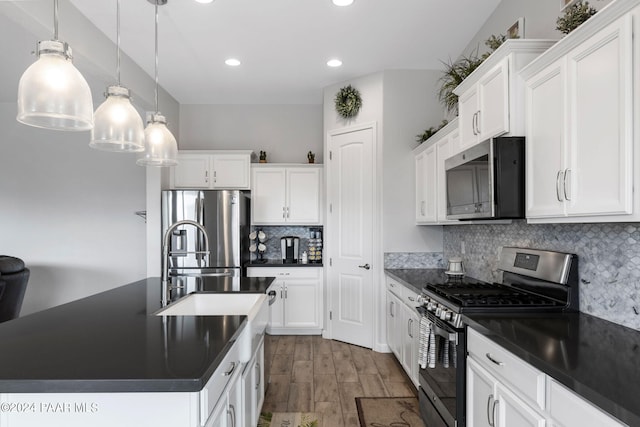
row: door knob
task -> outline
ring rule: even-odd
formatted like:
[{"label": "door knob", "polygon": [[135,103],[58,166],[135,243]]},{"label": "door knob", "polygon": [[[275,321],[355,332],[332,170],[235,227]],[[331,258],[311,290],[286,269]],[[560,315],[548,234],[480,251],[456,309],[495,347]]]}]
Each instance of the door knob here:
[{"label": "door knob", "polygon": [[370,269],[370,265],[368,263],[366,264],[357,266],[360,268],[364,268],[362,269],[368,270]]}]

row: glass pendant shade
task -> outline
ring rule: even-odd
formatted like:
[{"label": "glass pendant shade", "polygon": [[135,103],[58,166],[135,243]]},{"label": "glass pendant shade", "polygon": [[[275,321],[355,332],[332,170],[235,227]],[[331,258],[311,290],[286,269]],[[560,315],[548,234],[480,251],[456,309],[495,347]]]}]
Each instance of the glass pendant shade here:
[{"label": "glass pendant shade", "polygon": [[142,119],[130,101],[130,92],[127,88],[120,86],[111,86],[107,88],[106,99],[95,111],[94,124],[91,135],[90,147],[104,151],[119,152],[140,152],[144,150],[144,125]]},{"label": "glass pendant shade", "polygon": [[39,41],[37,48],[38,59],[23,74],[19,83],[17,104],[18,108],[17,120],[22,123],[31,126],[56,130],[85,131],[93,128],[93,105],[91,91],[88,84],[82,75],[73,65],[71,48],[65,43],[58,41]]},{"label": "glass pendant shade", "polygon": [[176,139],[166,126],[166,118],[159,113],[151,115],[151,119],[144,131],[145,137],[145,150],[137,160],[137,164],[143,166],[156,166],[160,167],[173,166],[177,165],[177,155],[178,151]]}]

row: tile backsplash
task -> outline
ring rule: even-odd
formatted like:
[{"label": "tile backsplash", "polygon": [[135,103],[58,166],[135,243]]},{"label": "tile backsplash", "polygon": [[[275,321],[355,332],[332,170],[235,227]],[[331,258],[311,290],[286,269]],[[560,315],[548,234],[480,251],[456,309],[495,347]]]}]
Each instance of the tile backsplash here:
[{"label": "tile backsplash", "polygon": [[392,252],[384,254],[384,268],[394,269],[401,268],[444,268],[443,254],[439,252]]},{"label": "tile backsplash", "polygon": [[[299,237],[299,253],[301,257],[304,250],[307,250],[310,236],[311,230],[322,230],[322,226],[252,226],[252,230],[262,230],[266,235],[266,240],[264,243],[267,248],[263,258],[272,260],[281,258],[281,247],[280,238],[286,236],[295,236]],[[252,260],[257,258],[257,253],[252,256]]]},{"label": "tile backsplash", "polygon": [[[528,224],[523,220],[518,220],[508,225],[457,225],[444,227],[444,260],[454,256],[462,256],[467,275],[486,281],[499,281],[497,266],[499,251],[502,246],[516,246],[576,253],[579,259],[580,295],[580,310],[610,321],[640,330],[640,223],[564,224]],[[463,242],[465,247],[465,254],[460,254]]]}]

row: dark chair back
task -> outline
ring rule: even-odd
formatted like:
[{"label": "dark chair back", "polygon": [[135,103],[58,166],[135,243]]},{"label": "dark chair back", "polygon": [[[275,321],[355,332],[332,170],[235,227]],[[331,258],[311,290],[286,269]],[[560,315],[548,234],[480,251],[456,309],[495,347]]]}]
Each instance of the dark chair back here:
[{"label": "dark chair back", "polygon": [[21,259],[9,256],[0,255],[0,322],[16,319],[19,315],[26,289],[30,273],[29,269],[25,267],[24,263]]}]

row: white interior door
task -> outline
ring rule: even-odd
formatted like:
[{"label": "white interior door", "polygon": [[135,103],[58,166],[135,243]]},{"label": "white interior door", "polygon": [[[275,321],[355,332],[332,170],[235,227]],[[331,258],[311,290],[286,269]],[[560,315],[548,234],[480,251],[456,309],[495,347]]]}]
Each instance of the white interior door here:
[{"label": "white interior door", "polygon": [[372,349],[374,324],[373,319],[374,272],[381,266],[373,266],[373,258],[375,166],[374,161],[374,128],[365,129],[330,135],[328,143],[329,150],[327,198],[330,205],[327,222],[330,263],[328,270],[328,297],[332,315],[330,321],[332,338]]}]

